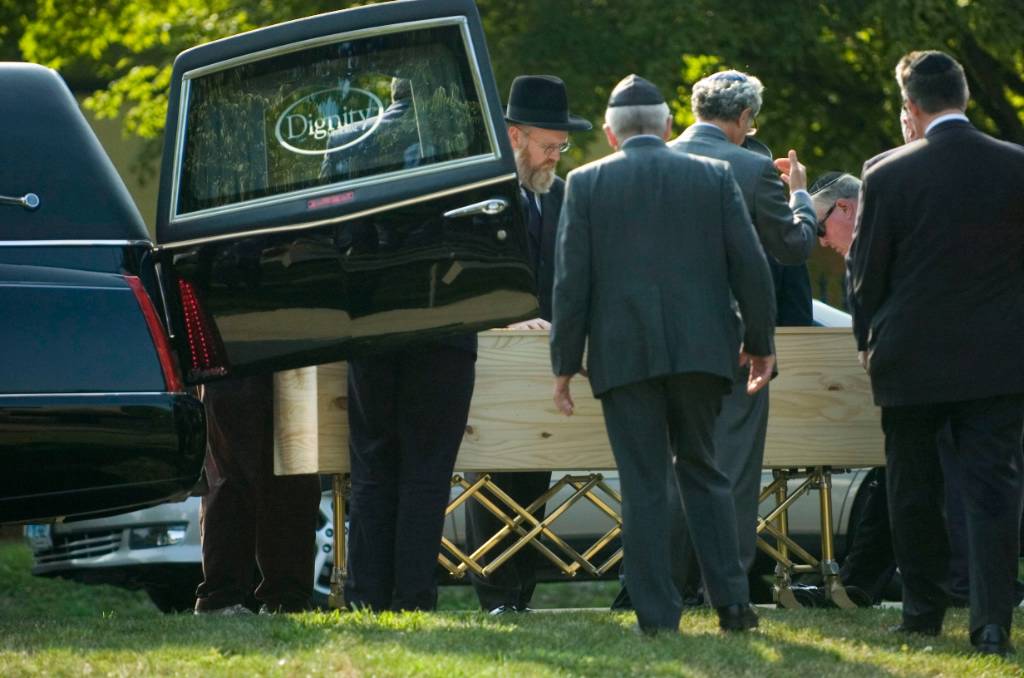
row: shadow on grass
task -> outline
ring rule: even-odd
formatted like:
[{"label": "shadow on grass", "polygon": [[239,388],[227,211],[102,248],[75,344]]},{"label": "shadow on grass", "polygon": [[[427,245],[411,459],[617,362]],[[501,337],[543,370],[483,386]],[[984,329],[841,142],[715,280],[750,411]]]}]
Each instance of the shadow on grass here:
[{"label": "shadow on grass", "polygon": [[[378,657],[391,656],[394,663],[383,667],[386,673],[407,667],[409,671],[423,672],[422,667],[459,674],[496,671],[519,675],[553,674],[564,675],[774,675],[794,670],[815,675],[904,675],[819,643],[823,619],[800,619],[790,613],[774,613],[766,620],[764,633],[720,634],[712,611],[684,615],[680,634],[644,638],[633,633],[634,618],[631,614],[596,611],[549,614],[542,613],[496,618],[477,612],[434,614],[317,613],[268,617],[200,617],[173,615],[151,618],[107,618],[69,622],[47,620],[25,624],[0,619],[0,648],[35,654],[55,650],[77,654],[126,651],[130,654],[156,652],[174,655],[235,657],[248,655],[295,656],[321,649],[349,656],[354,667],[373,666]],[[801,634],[811,628],[815,634]]]},{"label": "shadow on grass", "polygon": [[[904,645],[910,651],[925,651],[952,654],[968,654],[972,652],[968,631],[968,610],[948,609],[944,622],[943,632],[937,637],[898,633],[890,629],[900,623],[902,615],[898,608],[879,609],[853,610],[824,609],[793,611],[780,611],[772,616],[772,623],[787,627],[793,635],[810,635],[842,637],[845,631],[858,640],[876,647],[902,650]],[[1014,614],[1019,644],[1024,614],[1019,611]],[[1024,654],[1012,654],[1006,660],[1024,667]]]},{"label": "shadow on grass", "polygon": [[[899,675],[877,666],[844,658],[840,653],[811,643],[796,643],[764,633],[722,634],[717,630],[717,617],[711,612],[684,616],[679,634],[661,634],[653,638],[640,637],[634,631],[635,620],[633,615],[601,611],[479,620],[476,628],[486,632],[485,641],[469,645],[460,642],[457,629],[414,634],[403,640],[409,650],[421,655],[433,655],[439,659],[457,654],[479,662],[508,661],[561,675],[663,675],[683,672],[701,675],[766,675],[772,668],[789,670],[789,666],[823,676],[840,666],[851,675]],[[368,634],[361,639],[368,644],[390,642],[386,635]]]}]

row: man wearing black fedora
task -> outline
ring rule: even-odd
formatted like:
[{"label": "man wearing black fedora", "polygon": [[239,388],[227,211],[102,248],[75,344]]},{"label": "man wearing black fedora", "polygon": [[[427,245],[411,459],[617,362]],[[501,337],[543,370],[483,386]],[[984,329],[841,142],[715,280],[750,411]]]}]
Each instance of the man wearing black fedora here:
[{"label": "man wearing black fedora", "polygon": [[[514,152],[527,225],[530,262],[536,279],[540,313],[538,318],[513,325],[513,329],[547,330],[550,326],[556,232],[564,193],[564,181],[554,173],[561,153],[570,147],[569,132],[591,130],[591,123],[569,112],[565,85],[561,79],[547,75],[522,75],[513,80],[506,112],[509,137]],[[534,588],[537,552],[528,545],[488,577],[470,576],[482,608],[494,614],[527,611]],[[491,474],[492,480],[520,505],[527,506],[549,488],[551,472],[504,472]],[[475,551],[504,525],[495,516],[478,502],[470,502],[467,514],[467,544],[470,552]],[[490,551],[490,555],[500,554],[513,540],[508,539]],[[542,519],[544,510],[542,506],[535,514]],[[469,474],[474,481],[479,474]]]}]

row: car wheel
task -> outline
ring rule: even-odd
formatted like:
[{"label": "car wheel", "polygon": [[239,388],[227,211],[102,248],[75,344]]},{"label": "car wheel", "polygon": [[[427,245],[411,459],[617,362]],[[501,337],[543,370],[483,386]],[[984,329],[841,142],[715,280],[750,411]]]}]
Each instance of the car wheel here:
[{"label": "car wheel", "polygon": [[190,611],[194,609],[195,599],[194,590],[178,590],[161,585],[152,585],[145,588],[150,599],[161,612],[168,613],[177,613]]},{"label": "car wheel", "polygon": [[152,582],[144,585],[144,589],[151,600],[160,611],[166,613],[175,613],[190,612],[194,609],[196,588],[201,581],[201,570],[197,569],[196,573],[192,574],[179,573],[162,579],[158,582]]},{"label": "car wheel", "polygon": [[333,609],[329,604],[329,600],[327,595],[315,589],[310,600],[315,609],[329,611]]},{"label": "car wheel", "polygon": [[849,554],[855,541],[860,524],[866,511],[869,497],[873,489],[873,485],[879,481],[874,474],[869,471],[864,481],[858,489],[852,505],[847,523],[847,528],[844,543],[845,547],[843,551],[843,555]]}]

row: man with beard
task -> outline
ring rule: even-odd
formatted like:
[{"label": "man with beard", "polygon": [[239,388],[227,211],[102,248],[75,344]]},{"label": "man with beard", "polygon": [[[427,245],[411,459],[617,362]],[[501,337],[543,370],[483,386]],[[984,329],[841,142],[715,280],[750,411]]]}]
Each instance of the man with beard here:
[{"label": "man with beard", "polygon": [[[527,225],[530,262],[537,282],[540,317],[512,325],[510,329],[548,330],[550,326],[556,232],[564,193],[564,181],[554,173],[561,153],[569,150],[568,132],[591,130],[590,122],[569,113],[565,85],[558,77],[544,75],[523,75],[512,82],[506,114],[510,141],[514,151]],[[536,550],[527,545],[488,577],[470,576],[482,608],[495,614],[526,611],[535,586]],[[522,506],[527,506],[549,488],[551,472],[503,472],[491,474],[492,481]],[[480,503],[473,501],[467,511],[467,543],[469,552],[475,551],[504,525]],[[491,556],[499,554],[512,543],[513,539],[507,539],[489,552]],[[534,513],[539,518],[543,517],[543,506]],[[468,474],[471,481],[477,480],[480,474]]]}]

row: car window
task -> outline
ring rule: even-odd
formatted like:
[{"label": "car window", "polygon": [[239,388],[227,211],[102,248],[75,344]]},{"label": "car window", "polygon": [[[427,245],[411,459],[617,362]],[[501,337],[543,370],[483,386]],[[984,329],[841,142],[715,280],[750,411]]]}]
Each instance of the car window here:
[{"label": "car window", "polygon": [[479,79],[462,20],[451,19],[321,39],[257,54],[245,60],[187,74],[178,162],[176,216],[322,192],[328,186],[333,194],[338,184],[358,185],[446,169],[451,165],[494,158],[496,146],[487,113],[481,104]]}]

